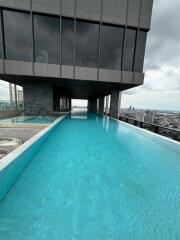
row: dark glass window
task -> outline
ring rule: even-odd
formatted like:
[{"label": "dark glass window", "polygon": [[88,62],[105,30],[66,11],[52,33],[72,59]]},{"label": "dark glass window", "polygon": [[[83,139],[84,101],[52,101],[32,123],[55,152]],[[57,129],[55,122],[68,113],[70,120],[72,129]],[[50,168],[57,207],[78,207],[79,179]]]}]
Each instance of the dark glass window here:
[{"label": "dark glass window", "polygon": [[136,30],[130,29],[128,29],[126,30],[125,39],[124,53],[123,58],[123,70],[128,71],[132,71],[133,69],[133,60],[134,56],[135,42],[136,34]]},{"label": "dark glass window", "polygon": [[2,35],[1,22],[1,11],[0,13],[0,58],[2,58]]},{"label": "dark glass window", "polygon": [[99,28],[99,24],[87,22],[79,21],[77,21],[76,34],[76,65],[88,67],[97,67],[98,57],[98,46]]},{"label": "dark glass window", "polygon": [[136,51],[135,62],[134,70],[137,72],[142,72],[143,70],[144,57],[145,53],[146,40],[147,36],[147,32],[143,31],[139,31],[137,39]]},{"label": "dark glass window", "polygon": [[74,63],[74,20],[62,18],[62,64],[67,65],[73,65]]},{"label": "dark glass window", "polygon": [[122,51],[123,43],[123,39],[124,29],[119,27],[104,25],[102,25],[101,41],[100,46],[101,44],[100,61],[100,66],[101,68],[114,69],[120,69],[121,65]]},{"label": "dark glass window", "polygon": [[60,56],[60,22],[58,17],[47,16],[41,15],[34,15],[34,31],[35,51],[35,61],[38,62],[42,63],[59,64]]},{"label": "dark glass window", "polygon": [[32,57],[32,38],[31,23],[30,14],[19,12],[10,11],[4,10],[3,13],[4,23],[5,41],[6,55],[6,59],[16,60],[27,61],[31,61]]}]

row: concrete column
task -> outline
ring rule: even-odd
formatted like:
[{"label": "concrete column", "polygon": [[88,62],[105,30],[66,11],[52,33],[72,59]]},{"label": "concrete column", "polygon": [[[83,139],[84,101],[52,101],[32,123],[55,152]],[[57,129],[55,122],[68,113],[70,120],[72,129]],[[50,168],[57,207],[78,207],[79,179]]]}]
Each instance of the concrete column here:
[{"label": "concrete column", "polygon": [[64,95],[62,98],[62,109],[60,110],[65,111],[66,111],[66,97]]},{"label": "concrete column", "polygon": [[87,108],[90,113],[91,110],[91,101],[92,100],[88,99],[88,104]]},{"label": "concrete column", "polygon": [[88,99],[88,110],[89,112],[93,111],[93,108],[92,99]]},{"label": "concrete column", "polygon": [[93,99],[93,103],[92,101],[93,107],[93,112],[97,112],[97,99]]},{"label": "concrete column", "polygon": [[53,111],[57,111],[56,112],[60,111],[60,97],[58,93],[59,92],[53,91]]},{"label": "concrete column", "polygon": [[66,110],[69,110],[69,99],[70,98],[66,97]]},{"label": "concrete column", "polygon": [[13,84],[9,83],[9,90],[10,100],[10,104],[12,110],[13,108],[13,102],[12,89],[12,85]]},{"label": "concrete column", "polygon": [[104,97],[100,97],[102,98],[99,98],[99,113],[105,114],[104,113]]},{"label": "concrete column", "polygon": [[18,105],[17,94],[17,87],[14,83],[14,88],[15,102],[15,109],[17,110],[18,109]]},{"label": "concrete column", "polygon": [[110,115],[111,117],[118,118],[119,116],[119,103],[120,97],[119,99],[120,94],[118,90],[114,90],[114,92],[113,90],[111,95],[110,110]]},{"label": "concrete column", "polygon": [[109,112],[109,95],[105,97],[105,113],[108,114]]},{"label": "concrete column", "polygon": [[69,99],[69,109],[71,112],[72,103],[72,99],[70,97]]},{"label": "concrete column", "polygon": [[98,112],[97,111],[97,99],[89,99],[88,102],[88,111]]},{"label": "concrete column", "polygon": [[39,83],[34,83],[30,82],[32,83],[24,83],[23,87],[24,95],[24,113],[25,115],[38,116],[48,116],[52,114],[53,110],[53,87],[51,84],[47,83],[43,83],[37,82]]}]

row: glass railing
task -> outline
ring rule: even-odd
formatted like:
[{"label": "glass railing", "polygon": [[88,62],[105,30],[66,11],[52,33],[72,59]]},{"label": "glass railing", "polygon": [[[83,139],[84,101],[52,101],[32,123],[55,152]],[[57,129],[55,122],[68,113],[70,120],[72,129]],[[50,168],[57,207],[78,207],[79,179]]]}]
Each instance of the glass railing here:
[{"label": "glass railing", "polygon": [[172,128],[170,128],[154,124],[146,122],[139,121],[135,119],[125,117],[121,116],[119,116],[119,120],[123,121],[128,123],[139,127],[150,131],[160,135],[162,135],[172,139],[180,142],[180,130]]},{"label": "glass railing", "polygon": [[119,120],[120,120],[133,125],[147,130],[155,133],[172,139],[180,142],[180,130],[172,128],[165,127],[163,126],[150,123],[141,121],[131,118],[130,118],[123,116],[119,116]]}]

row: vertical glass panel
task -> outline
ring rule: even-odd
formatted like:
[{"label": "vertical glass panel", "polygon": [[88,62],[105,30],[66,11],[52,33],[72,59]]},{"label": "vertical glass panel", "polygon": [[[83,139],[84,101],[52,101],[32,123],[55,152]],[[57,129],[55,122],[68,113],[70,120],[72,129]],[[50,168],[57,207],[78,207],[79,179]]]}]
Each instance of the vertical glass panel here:
[{"label": "vertical glass panel", "polygon": [[134,56],[135,42],[136,34],[136,30],[131,29],[127,29],[126,31],[125,40],[124,52],[123,61],[123,70],[128,71],[132,71],[133,69],[133,60]]},{"label": "vertical glass panel", "polygon": [[18,12],[3,10],[4,25],[5,41],[6,59],[16,60],[25,61],[31,61],[32,57],[32,38],[31,21],[30,14]]},{"label": "vertical glass panel", "polygon": [[1,22],[1,10],[0,12],[0,58],[2,58],[2,35]]},{"label": "vertical glass panel", "polygon": [[91,67],[97,67],[98,57],[98,46],[99,28],[99,24],[86,22],[81,21],[77,21],[76,34],[76,65],[80,66]]},{"label": "vertical glass panel", "polygon": [[67,65],[73,65],[74,63],[74,20],[62,18],[62,64]]},{"label": "vertical glass panel", "polygon": [[147,36],[147,32],[143,31],[139,31],[137,41],[135,61],[135,65],[134,67],[136,72],[142,72],[143,70],[144,57],[145,53],[146,40]]},{"label": "vertical glass panel", "polygon": [[60,56],[60,21],[58,17],[47,16],[41,15],[34,15],[34,31],[35,51],[35,60],[36,62],[53,64],[59,64]]},{"label": "vertical glass panel", "polygon": [[115,69],[120,69],[121,65],[122,51],[123,43],[123,39],[124,29],[119,27],[104,25],[102,25],[101,43],[100,62],[100,68]]}]

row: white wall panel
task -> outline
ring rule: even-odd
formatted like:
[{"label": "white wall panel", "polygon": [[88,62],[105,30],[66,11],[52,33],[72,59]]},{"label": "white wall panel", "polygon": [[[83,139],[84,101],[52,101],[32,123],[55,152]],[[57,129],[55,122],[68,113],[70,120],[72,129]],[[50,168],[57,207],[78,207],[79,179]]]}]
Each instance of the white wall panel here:
[{"label": "white wall panel", "polygon": [[110,70],[104,69],[100,69],[99,72],[99,79],[100,81],[109,82],[115,82],[119,83],[120,81],[121,75],[121,71],[117,70]]},{"label": "white wall panel", "polygon": [[63,65],[61,67],[61,72],[62,70],[61,75],[62,78],[72,79],[73,78],[73,74],[74,70],[73,66]]},{"label": "white wall panel", "polygon": [[128,15],[127,25],[138,27],[139,18],[140,8],[140,0],[129,0]]},{"label": "white wall panel", "polygon": [[74,16],[74,12],[75,2],[74,0],[62,0],[62,15],[69,16],[73,17]]},{"label": "white wall panel", "polygon": [[16,6],[16,1],[14,0],[0,0],[0,5],[6,7],[10,7],[15,8]]},{"label": "white wall panel", "polygon": [[30,0],[0,0],[0,5],[6,7],[15,8],[27,10],[30,10]]},{"label": "white wall panel", "polygon": [[100,20],[101,10],[101,0],[77,0],[77,8],[76,13],[77,17],[82,18],[96,20]]},{"label": "white wall panel", "polygon": [[47,77],[48,75],[48,64],[40,63],[34,63],[34,67],[35,75],[38,76],[42,76]]},{"label": "white wall panel", "polygon": [[60,65],[52,64],[48,64],[47,69],[48,67],[47,71],[48,73],[48,77],[50,77],[59,78],[60,76]]},{"label": "white wall panel", "polygon": [[19,64],[19,71],[21,75],[25,75],[30,76],[28,75],[32,76],[33,75],[33,71],[32,64],[31,62],[26,62],[20,61],[18,62]]},{"label": "white wall panel", "polygon": [[122,76],[121,83],[130,84],[134,83],[133,82],[133,72],[123,71],[122,72]]},{"label": "white wall panel", "polygon": [[140,27],[144,28],[148,28],[149,30],[151,22],[152,8],[153,4],[153,0],[142,0],[142,6],[140,22]]},{"label": "white wall panel", "polygon": [[18,8],[30,10],[30,0],[15,0],[15,7]]},{"label": "white wall panel", "polygon": [[97,80],[97,69],[95,68],[79,67],[75,67],[75,79],[88,80]]},{"label": "white wall panel", "polygon": [[60,10],[60,1],[58,0],[32,0],[32,7],[33,11],[43,12],[51,14],[58,14],[59,16]]},{"label": "white wall panel", "polygon": [[142,85],[144,81],[144,73],[135,72],[134,75],[133,83],[135,84]]},{"label": "white wall panel", "polygon": [[18,61],[10,60],[5,60],[5,73],[10,74],[12,74],[19,75],[20,73]]},{"label": "white wall panel", "polygon": [[19,61],[13,60],[5,60],[5,73],[8,74],[22,75],[31,76],[33,75],[32,63],[30,62]]},{"label": "white wall panel", "polygon": [[102,21],[111,22],[115,21],[114,20],[115,8],[116,4],[116,0],[110,0],[112,1],[107,0],[103,0],[103,8]]},{"label": "white wall panel", "polygon": [[103,21],[108,22],[120,24],[125,24],[126,20],[127,2],[127,0],[110,0],[112,1],[107,0],[103,0],[103,12],[102,19]]}]

